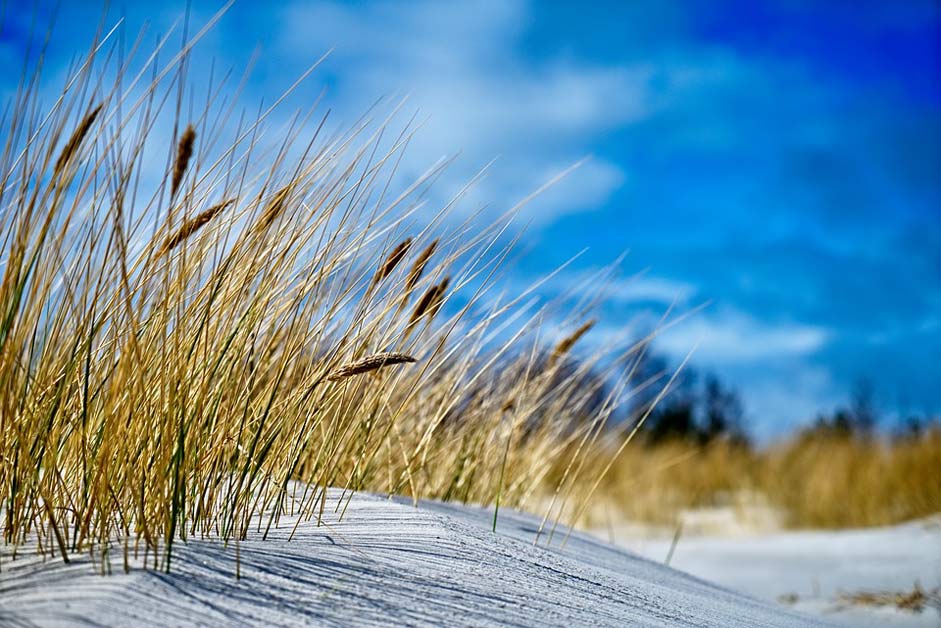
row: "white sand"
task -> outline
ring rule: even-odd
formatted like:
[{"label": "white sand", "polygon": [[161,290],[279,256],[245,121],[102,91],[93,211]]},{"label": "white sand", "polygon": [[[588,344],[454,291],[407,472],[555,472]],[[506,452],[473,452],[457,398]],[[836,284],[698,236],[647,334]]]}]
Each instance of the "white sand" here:
[{"label": "white sand", "polygon": [[[941,600],[935,599],[919,614],[896,609],[852,606],[840,601],[840,593],[877,592],[910,592],[917,581],[925,592],[941,586],[941,520],[940,516],[892,527],[832,532],[781,532],[770,534],[742,534],[737,527],[732,535],[681,536],[671,561],[672,566],[692,574],[768,600],[775,600],[784,595],[796,595],[793,608],[821,615],[832,621],[852,626],[887,626],[937,628],[941,625]],[[672,541],[668,538],[641,539],[635,530],[626,529],[614,531],[618,544],[653,560],[664,561]],[[607,538],[610,533],[598,531]]]},{"label": "white sand", "polygon": [[175,546],[173,570],[169,575],[137,567],[124,575],[120,556],[114,556],[114,576],[100,577],[88,556],[74,556],[72,564],[26,555],[0,563],[0,625],[299,625],[385,626],[390,625],[643,626],[792,627],[822,625],[819,621],[767,601],[761,601],[668,568],[582,534],[574,534],[564,550],[532,546],[537,519],[507,510],[502,511],[496,535],[490,531],[492,510],[428,503],[417,509],[405,502],[357,494],[341,523],[331,511],[339,492],[330,492],[328,527],[302,522],[293,541],[286,541],[294,520],[287,517],[265,542],[256,537],[240,545],[242,579],[234,579],[235,551],[213,541],[195,540]]}]

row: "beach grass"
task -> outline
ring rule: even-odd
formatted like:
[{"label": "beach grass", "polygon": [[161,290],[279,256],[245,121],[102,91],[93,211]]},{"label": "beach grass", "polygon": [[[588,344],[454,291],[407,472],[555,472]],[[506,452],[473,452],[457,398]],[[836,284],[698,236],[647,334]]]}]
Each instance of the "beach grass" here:
[{"label": "beach grass", "polygon": [[[372,112],[346,126],[332,126],[317,108],[290,116],[271,106],[253,120],[223,98],[225,83],[189,86],[185,63],[202,31],[175,52],[163,38],[154,51],[124,50],[108,32],[74,65],[55,99],[46,101],[40,63],[26,75],[6,110],[0,172],[0,276],[0,477],[4,541],[13,547],[35,536],[42,551],[62,556],[123,544],[123,551],[145,552],[169,568],[174,543],[196,537],[245,538],[251,531],[264,536],[286,511],[313,519],[322,515],[326,487],[472,502],[522,506],[547,493],[556,495],[546,521],[577,511],[592,496],[571,489],[596,473],[579,459],[598,439],[628,384],[624,373],[610,392],[600,384],[643,346],[624,341],[568,370],[565,357],[591,326],[583,309],[563,313],[532,305],[533,287],[497,295],[494,287],[517,236],[510,226],[520,206],[487,216],[460,208],[470,184],[433,209],[427,191],[446,163],[434,163],[416,179],[407,180],[397,167],[414,129]],[[567,472],[551,484],[548,474],[565,454]],[[561,326],[557,339],[542,326],[549,313]]]},{"label": "beach grass", "polygon": [[[599,489],[604,499],[582,525],[605,526],[608,519],[674,526],[684,512],[713,508],[730,508],[745,523],[754,514],[771,524],[764,515],[772,515],[774,525],[789,528],[838,529],[890,525],[941,513],[941,481],[936,470],[941,468],[941,428],[933,426],[918,434],[897,438],[872,437],[864,438],[847,434],[831,434],[810,430],[756,448],[720,439],[704,445],[678,440],[652,445],[635,442],[622,453]],[[596,460],[613,455],[613,443],[592,454]]]}]

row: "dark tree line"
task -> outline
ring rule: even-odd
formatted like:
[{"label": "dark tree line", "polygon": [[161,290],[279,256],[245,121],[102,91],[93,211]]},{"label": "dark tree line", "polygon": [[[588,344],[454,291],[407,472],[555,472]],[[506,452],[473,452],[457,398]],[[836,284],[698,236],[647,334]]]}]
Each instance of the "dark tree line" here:
[{"label": "dark tree line", "polygon": [[701,374],[693,368],[687,368],[679,374],[665,396],[653,405],[658,393],[669,379],[672,372],[665,358],[657,355],[648,355],[637,365],[635,380],[640,387],[645,382],[654,382],[649,388],[637,396],[633,405],[634,420],[638,419],[650,410],[643,427],[643,432],[648,442],[654,444],[670,440],[682,440],[703,444],[719,439],[724,439],[737,444],[748,445],[748,438],[745,428],[745,414],[743,405],[737,392],[727,386],[713,373]]},{"label": "dark tree line", "polygon": [[922,415],[912,414],[900,415],[894,420],[880,412],[875,400],[873,381],[867,378],[859,378],[853,386],[848,403],[838,407],[833,412],[820,414],[811,426],[803,431],[804,435],[821,435],[843,438],[869,439],[880,433],[897,440],[916,439],[922,436],[925,432],[938,426],[941,417],[927,413]]},{"label": "dark tree line", "polygon": [[856,382],[850,396],[850,402],[846,405],[838,407],[831,414],[819,414],[811,427],[803,432],[813,434],[822,434],[830,436],[845,437],[857,436],[863,438],[871,437],[880,419],[874,400],[874,391],[872,381],[863,378]]},{"label": "dark tree line", "polygon": [[[676,440],[703,445],[720,440],[745,447],[750,445],[745,409],[737,391],[713,373],[688,366],[677,376],[666,395],[658,400],[659,394],[674,372],[677,365],[649,348],[624,366],[630,374],[629,403],[614,411],[609,424],[631,425],[646,415],[639,436],[647,443],[653,445]],[[461,420],[467,405],[487,396],[496,389],[514,389],[522,377],[547,372],[552,376],[545,381],[539,406],[530,408],[529,428],[560,419],[552,410],[552,401],[564,396],[575,413],[565,418],[574,428],[582,422],[594,420],[610,403],[613,383],[609,375],[585,367],[574,356],[566,356],[550,370],[550,353],[536,358],[536,363],[522,370],[512,356],[505,359],[505,368],[495,369],[495,377],[481,380],[467,390],[466,399],[453,409],[447,422]],[[878,434],[888,434],[896,438],[916,438],[939,423],[940,418],[928,415],[900,417],[893,428],[879,411],[875,398],[873,381],[864,378],[858,380],[850,392],[848,401],[831,412],[819,414],[813,422],[798,433],[803,437],[824,436],[868,439]]]}]

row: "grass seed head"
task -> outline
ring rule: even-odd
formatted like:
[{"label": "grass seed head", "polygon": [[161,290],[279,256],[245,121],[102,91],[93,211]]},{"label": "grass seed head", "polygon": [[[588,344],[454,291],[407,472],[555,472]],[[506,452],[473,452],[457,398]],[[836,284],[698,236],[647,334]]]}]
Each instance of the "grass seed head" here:
[{"label": "grass seed head", "polygon": [[552,368],[561,358],[565,356],[578,341],[583,336],[596,324],[596,321],[590,320],[582,325],[577,329],[558,343],[554,349],[549,359],[547,368]]},{"label": "grass seed head", "polygon": [[391,274],[407,253],[413,240],[409,237],[396,246],[377,270],[372,283],[376,285]]},{"label": "grass seed head", "polygon": [[288,184],[275,193],[266,207],[257,224],[257,229],[259,232],[267,229],[283,212],[286,206],[292,188],[292,184]]},{"label": "grass seed head", "polygon": [[407,277],[405,285],[405,290],[406,294],[410,293],[417,284],[428,262],[434,253],[439,241],[435,239],[424,249],[415,261]]},{"label": "grass seed head", "polygon": [[161,256],[169,252],[202,228],[217,215],[229,206],[234,203],[235,199],[229,199],[212,206],[185,223],[176,233],[168,237],[158,252],[157,257]]},{"label": "grass seed head", "polygon": [[450,282],[450,277],[445,277],[438,285],[435,292],[434,297],[428,308],[428,314],[429,320],[433,319],[437,314],[441,307]]},{"label": "grass seed head", "polygon": [[360,374],[376,370],[388,366],[405,363],[415,363],[416,359],[403,353],[389,352],[381,352],[344,365],[332,372],[327,378],[330,381],[337,381]]},{"label": "grass seed head", "polygon": [[175,196],[178,190],[189,163],[192,156],[195,137],[195,131],[192,125],[188,125],[181,137],[178,145],[177,152],[172,175],[171,196]]},{"label": "grass seed head", "polygon": [[450,281],[450,277],[445,277],[440,283],[432,286],[426,291],[416,305],[409,321],[409,326],[420,320],[426,313],[432,318],[436,315],[444,296]]},{"label": "grass seed head", "polygon": [[74,131],[60,154],[56,162],[54,171],[56,175],[60,174],[78,151],[80,146],[104,106],[100,103],[84,117]]}]

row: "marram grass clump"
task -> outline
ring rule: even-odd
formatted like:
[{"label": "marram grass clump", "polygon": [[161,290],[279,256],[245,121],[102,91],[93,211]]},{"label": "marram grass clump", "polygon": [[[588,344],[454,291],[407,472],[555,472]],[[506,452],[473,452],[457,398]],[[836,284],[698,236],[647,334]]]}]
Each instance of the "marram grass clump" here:
[{"label": "marram grass clump", "polygon": [[[598,404],[599,386],[586,384],[585,375],[606,363],[625,373],[614,353],[593,356],[563,376],[557,366],[588,325],[559,347],[548,376],[540,362],[540,325],[550,312],[526,307],[531,291],[498,297],[490,282],[506,252],[501,237],[512,212],[481,227],[448,217],[459,197],[430,214],[424,191],[442,168],[437,163],[411,185],[400,185],[396,165],[412,131],[390,134],[389,124],[363,119],[349,128],[330,130],[317,110],[276,125],[276,107],[251,121],[209,96],[202,110],[169,110],[167,103],[197,101],[184,74],[186,55],[152,54],[132,72],[133,60],[107,53],[113,41],[98,41],[64,84],[60,100],[39,102],[40,75],[28,76],[6,111],[0,172],[0,485],[3,538],[9,548],[37,539],[40,550],[67,557],[72,552],[143,552],[169,565],[173,544],[194,537],[244,538],[252,530],[268,530],[285,511],[315,517],[326,486],[445,499],[524,506],[553,494],[551,518],[581,511],[590,494],[573,488],[596,472],[572,454],[559,481],[548,477],[565,453],[590,451],[626,387],[624,379]],[[309,487],[299,499],[285,495],[293,479]],[[226,86],[201,84],[199,93],[214,94]],[[169,142],[165,128],[184,128],[178,139]],[[459,307],[448,302],[463,290],[468,295]]]}]

